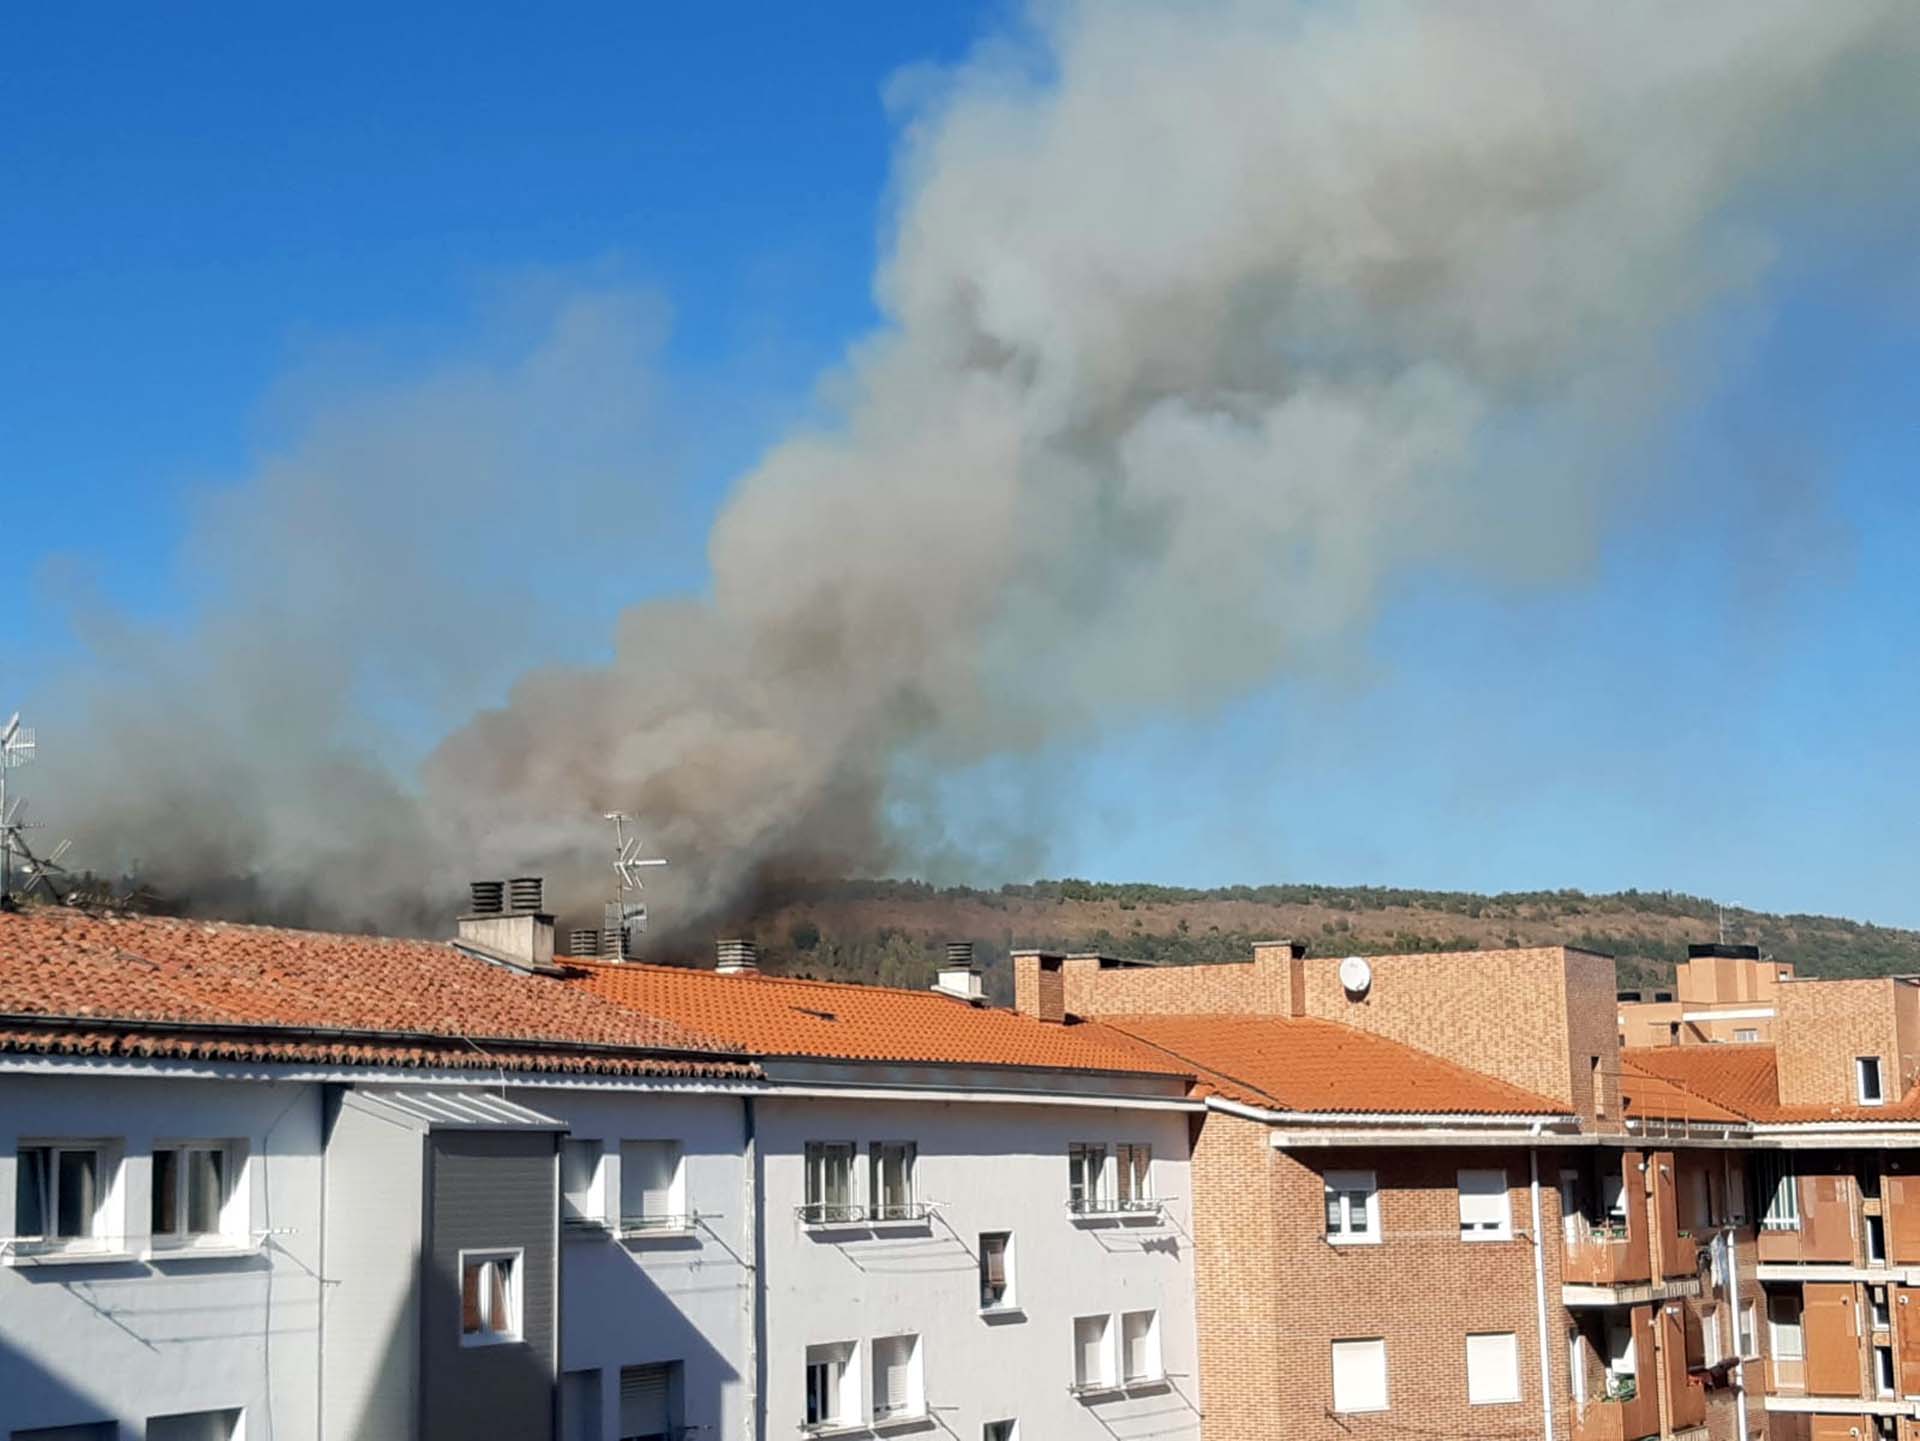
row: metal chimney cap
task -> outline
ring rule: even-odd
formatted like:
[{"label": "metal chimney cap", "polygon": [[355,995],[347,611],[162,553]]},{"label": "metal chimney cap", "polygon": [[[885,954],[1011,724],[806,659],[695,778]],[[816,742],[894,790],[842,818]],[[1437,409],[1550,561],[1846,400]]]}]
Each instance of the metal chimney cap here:
[{"label": "metal chimney cap", "polygon": [[717,941],[717,970],[723,974],[749,974],[758,972],[757,947],[755,941],[739,938],[728,938]]},{"label": "metal chimney cap", "polygon": [[544,878],[537,876],[523,876],[509,879],[506,884],[508,910],[515,914],[539,913],[544,911]]},{"label": "metal chimney cap", "polygon": [[470,882],[471,913],[477,915],[497,915],[505,912],[505,882],[497,880],[477,880]]}]

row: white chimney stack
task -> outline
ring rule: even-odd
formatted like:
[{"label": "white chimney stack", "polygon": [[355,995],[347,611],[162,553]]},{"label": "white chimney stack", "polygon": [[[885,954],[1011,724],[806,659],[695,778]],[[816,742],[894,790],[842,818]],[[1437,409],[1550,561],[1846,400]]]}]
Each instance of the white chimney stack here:
[{"label": "white chimney stack", "polygon": [[539,877],[518,877],[506,881],[492,880],[471,882],[472,911],[458,918],[458,944],[483,958],[525,969],[548,971],[555,969],[555,918],[544,910],[544,884]]},{"label": "white chimney stack", "polygon": [[981,971],[974,962],[973,947],[970,942],[956,942],[947,944],[945,958],[938,971],[933,990],[977,1005],[985,1002]]}]

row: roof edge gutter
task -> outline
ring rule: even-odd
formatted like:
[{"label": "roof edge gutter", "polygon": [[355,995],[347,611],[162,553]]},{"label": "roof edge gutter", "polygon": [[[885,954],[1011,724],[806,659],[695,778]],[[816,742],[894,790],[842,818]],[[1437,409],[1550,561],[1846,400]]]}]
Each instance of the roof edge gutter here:
[{"label": "roof edge gutter", "polygon": [[1574,1113],[1530,1113],[1477,1114],[1365,1112],[1319,1112],[1265,1109],[1215,1096],[1208,1096],[1207,1107],[1244,1118],[1274,1125],[1378,1126],[1391,1125],[1503,1128],[1526,1134],[1536,1134],[1549,1125],[1578,1124]]}]

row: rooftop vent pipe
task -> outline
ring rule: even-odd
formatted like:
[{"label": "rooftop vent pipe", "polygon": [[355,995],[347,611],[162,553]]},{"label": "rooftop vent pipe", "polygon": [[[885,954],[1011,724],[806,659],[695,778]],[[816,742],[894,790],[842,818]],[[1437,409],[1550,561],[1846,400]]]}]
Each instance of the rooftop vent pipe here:
[{"label": "rooftop vent pipe", "polygon": [[717,971],[722,974],[734,975],[759,973],[756,944],[751,939],[720,939],[717,944]]}]

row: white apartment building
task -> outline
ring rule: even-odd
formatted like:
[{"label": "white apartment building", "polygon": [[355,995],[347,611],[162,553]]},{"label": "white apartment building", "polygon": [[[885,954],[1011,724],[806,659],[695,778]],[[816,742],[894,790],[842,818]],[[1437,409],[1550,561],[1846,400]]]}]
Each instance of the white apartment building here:
[{"label": "white apartment building", "polygon": [[1186,1076],[1095,1027],[1047,1027],[956,994],[914,993],[635,965],[567,967],[492,930],[485,945],[387,942],[250,928],[51,914],[0,920],[0,1441],[327,1441],[503,1435],[620,1441],[867,1435],[1198,1437]]}]

